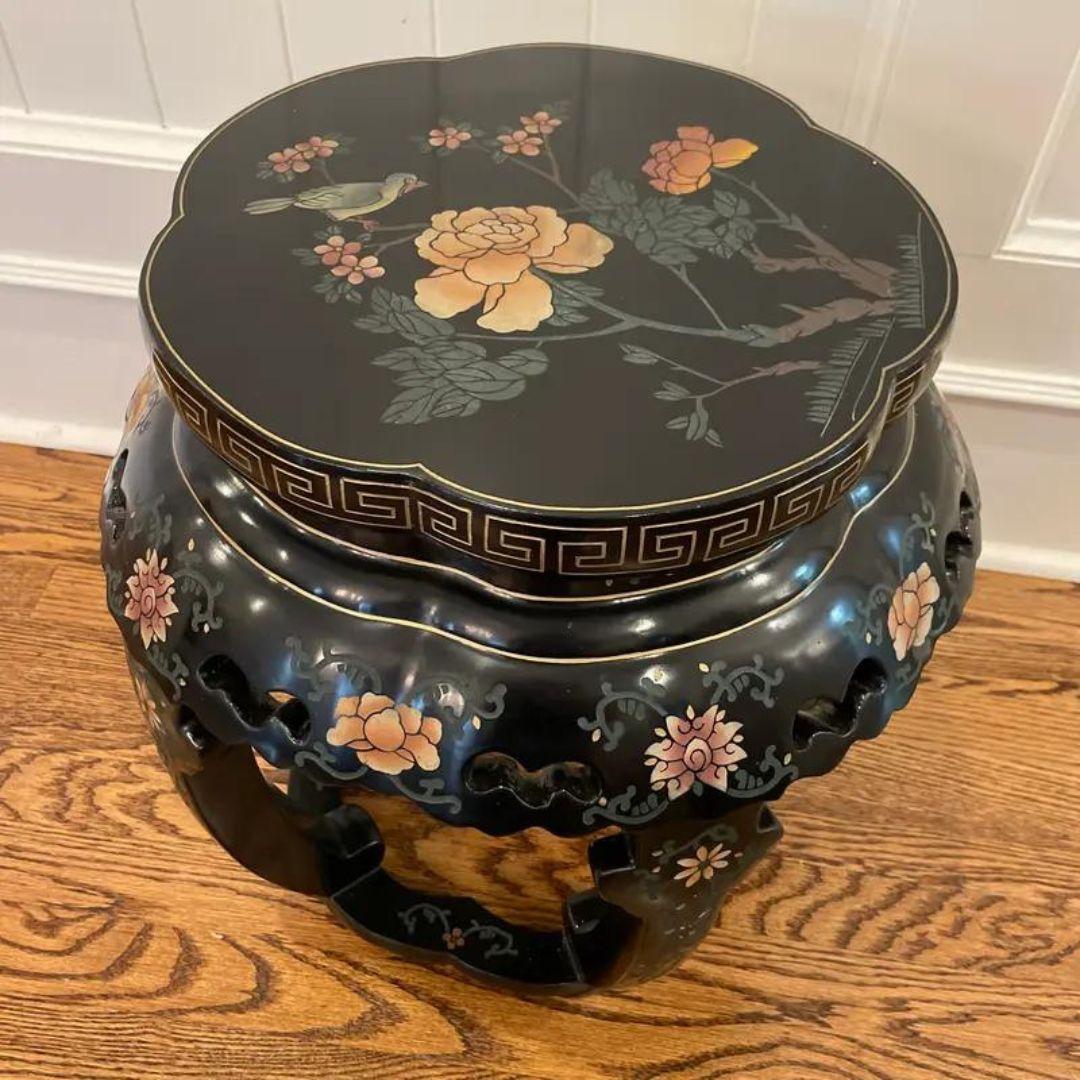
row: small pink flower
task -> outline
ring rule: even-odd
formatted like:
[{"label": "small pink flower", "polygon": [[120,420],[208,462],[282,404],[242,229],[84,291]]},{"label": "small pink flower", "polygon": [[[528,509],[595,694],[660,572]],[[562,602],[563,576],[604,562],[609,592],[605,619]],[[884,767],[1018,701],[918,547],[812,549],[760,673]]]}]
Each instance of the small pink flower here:
[{"label": "small pink flower", "polygon": [[434,128],[429,131],[428,143],[434,147],[445,147],[449,150],[457,149],[463,143],[471,140],[472,136],[471,132],[459,129],[453,126],[448,126],[444,128]]},{"label": "small pink flower", "polygon": [[442,935],[442,939],[448,951],[451,951],[460,948],[466,943],[463,931],[458,927],[453,927]]},{"label": "small pink flower", "polygon": [[520,121],[525,132],[532,134],[550,135],[562,123],[561,119],[552,116],[546,111],[540,110],[530,116],[521,116]]},{"label": "small pink flower", "polygon": [[723,723],[725,712],[713,704],[703,715],[695,716],[693,708],[688,706],[685,719],[677,716],[667,716],[666,721],[667,737],[646,747],[645,764],[652,767],[650,782],[654,790],[661,790],[666,786],[668,799],[673,800],[688,792],[696,780],[721,791],[727,790],[728,771],[734,771],[737,762],[748,756],[740,744],[743,737],[739,734],[742,724],[738,722]]},{"label": "small pink flower", "polygon": [[337,277],[345,277],[349,284],[354,285],[361,284],[366,278],[379,278],[385,274],[385,268],[379,265],[378,258],[373,255],[361,256],[351,253],[341,255],[339,263],[330,269],[330,273]]},{"label": "small pink flower", "polygon": [[360,252],[362,245],[357,241],[346,241],[342,235],[331,235],[326,242],[314,246],[312,250],[321,256],[321,262],[328,267],[336,267],[346,255],[356,256]]},{"label": "small pink flower", "polygon": [[153,640],[164,642],[171,622],[171,616],[179,612],[173,598],[175,591],[175,581],[172,576],[164,572],[168,559],[159,560],[157,551],[148,549],[144,558],[138,558],[134,565],[134,574],[127,579],[126,603],[124,616],[139,624],[140,634],[144,648],[148,648]]},{"label": "small pink flower", "polygon": [[940,596],[940,588],[927,563],[923,562],[916,571],[909,574],[894,592],[887,618],[888,629],[897,660],[903,660],[910,649],[922,644],[928,636],[933,621],[933,606]]},{"label": "small pink flower", "polygon": [[295,147],[287,147],[281,151],[276,151],[268,155],[267,159],[271,164],[274,172],[283,173],[291,172],[300,173],[308,171],[311,166],[304,158],[300,150]]},{"label": "small pink flower", "polygon": [[509,155],[520,153],[525,156],[536,156],[540,154],[543,146],[543,141],[539,135],[529,133],[519,129],[510,134],[502,134],[498,136],[502,152]]},{"label": "small pink flower", "polygon": [[674,880],[684,880],[685,887],[690,888],[703,878],[710,881],[715,872],[724,869],[728,864],[728,857],[732,854],[730,850],[724,848],[721,843],[709,850],[704,845],[698,846],[693,857],[677,859],[677,863],[682,869],[674,875]]},{"label": "small pink flower", "polygon": [[330,139],[325,139],[314,134],[306,140],[294,144],[296,150],[306,159],[330,157],[339,146],[337,141]]}]

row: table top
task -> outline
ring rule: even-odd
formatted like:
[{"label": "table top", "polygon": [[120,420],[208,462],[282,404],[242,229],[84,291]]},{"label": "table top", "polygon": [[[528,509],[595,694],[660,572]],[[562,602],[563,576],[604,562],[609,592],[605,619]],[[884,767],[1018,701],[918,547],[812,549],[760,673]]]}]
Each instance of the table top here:
[{"label": "table top", "polygon": [[[965,620],[941,641],[913,701],[875,742],[856,747],[835,773],[792,789],[776,808],[787,835],[732,897],[698,952],[674,973],[632,990],[572,1000],[525,1001],[467,983],[457,970],[425,968],[367,944],[333,921],[321,903],[274,888],[235,865],[195,822],[160,765],[137,709],[116,629],[102,604],[96,514],[107,463],[88,456],[3,446],[0,473],[8,530],[0,561],[3,731],[0,749],[0,1077],[141,1079],[166,1078],[430,1077],[451,1080],[744,1076],[910,1080],[1070,1080],[1075,1076],[1076,1016],[1080,1006],[1080,828],[1070,777],[1080,774],[1078,595],[1067,583],[981,572]],[[420,813],[386,823],[394,869],[414,883],[479,892],[508,917],[558,920],[556,892],[582,887],[580,848],[536,831],[499,841],[436,825]]]},{"label": "table top", "polygon": [[672,59],[584,46],[532,46],[365,66],[311,79],[266,98],[220,126],[190,158],[177,185],[173,217],[150,251],[144,273],[143,306],[167,384],[196,428],[239,462],[259,453],[310,470],[336,491],[342,481],[402,473],[468,499],[574,513],[616,508],[660,510],[687,503],[713,507],[816,477],[874,442],[902,379],[925,381],[952,316],[956,293],[952,259],[933,215],[908,183],[873,155],[817,127],[787,100],[741,77]]}]

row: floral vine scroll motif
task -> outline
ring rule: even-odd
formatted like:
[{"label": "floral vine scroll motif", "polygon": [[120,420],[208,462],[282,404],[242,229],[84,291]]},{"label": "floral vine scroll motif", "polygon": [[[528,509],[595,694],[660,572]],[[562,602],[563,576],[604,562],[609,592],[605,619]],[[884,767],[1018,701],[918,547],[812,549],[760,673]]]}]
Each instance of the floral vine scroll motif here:
[{"label": "floral vine scroll motif", "polygon": [[673,802],[689,794],[700,796],[712,788],[734,799],[758,799],[799,776],[790,754],[778,757],[775,745],[766,747],[759,761],[752,761],[744,743],[743,721],[719,708],[720,700],[736,706],[743,693],[768,708],[776,704],[771,691],[784,680],[783,669],[766,670],[761,656],[753,656],[751,663],[731,665],[725,660],[702,661],[698,666],[704,687],[713,691],[710,705],[699,715],[692,705],[685,706],[683,715],[674,714],[663,699],[663,687],[642,675],[637,689],[617,690],[606,681],[601,684],[602,694],[591,717],[580,717],[577,722],[604,751],[611,752],[627,738],[641,738],[647,733],[655,739],[642,749],[642,762],[649,771],[648,783],[652,790],[639,797],[639,785],[632,784],[618,794],[603,797],[583,811],[583,823],[590,826],[601,820],[623,825],[640,825],[661,816]]},{"label": "floral vine scroll motif", "polygon": [[507,689],[502,682],[481,690],[469,681],[437,673],[414,682],[407,701],[382,692],[382,675],[361,656],[318,644],[308,649],[298,637],[286,639],[292,679],[304,685],[297,689],[311,704],[332,700],[331,720],[324,739],[315,739],[293,756],[296,766],[311,765],[336,780],[347,782],[366,777],[378,778],[420,804],[445,806],[452,815],[461,811],[461,799],[447,792],[445,779],[436,774],[442,765],[442,751],[452,732],[468,725],[477,729],[503,714]]},{"label": "floral vine scroll motif", "polygon": [[109,609],[121,625],[128,624],[149,665],[157,671],[171,688],[173,701],[178,700],[190,671],[178,652],[166,649],[178,617],[184,618],[192,632],[209,633],[222,627],[224,621],[215,608],[224,588],[223,584],[210,579],[203,568],[203,559],[193,536],[180,551],[170,555],[163,554],[172,538],[172,516],[160,510],[164,496],[158,496],[155,500],[135,509],[128,518],[124,535],[131,541],[142,539],[149,543],[144,555],[136,558],[127,573],[115,567],[105,567]]},{"label": "floral vine scroll motif", "polygon": [[739,833],[732,825],[724,821],[714,821],[705,826],[701,831],[684,840],[665,839],[659,847],[650,851],[648,868],[651,879],[647,883],[653,896],[659,890],[655,887],[668,881],[681,883],[684,889],[693,889],[701,884],[708,885],[714,878],[733,867],[742,854],[739,848]]},{"label": "floral vine scroll motif", "polygon": [[441,722],[387,696],[368,692],[361,695],[351,695],[339,698],[334,709],[335,725],[327,732],[327,744],[337,747],[347,747],[355,752],[360,763],[373,771],[393,776],[416,767],[428,772],[436,770],[440,763],[438,747],[443,731]]},{"label": "floral vine scroll motif", "polygon": [[661,737],[645,749],[645,763],[653,768],[649,781],[654,791],[664,790],[669,800],[673,801],[693,789],[698,793],[705,785],[726,792],[728,784],[728,773],[736,770],[738,762],[746,758],[740,721],[725,721],[726,713],[713,704],[700,716],[695,714],[692,706],[686,706],[685,717],[670,715],[665,718],[665,728],[657,728],[654,733]]},{"label": "floral vine scroll motif", "polygon": [[847,622],[847,632],[856,642],[881,646],[887,640],[899,665],[893,679],[894,689],[900,689],[914,682],[936,638],[944,629],[954,609],[955,599],[951,596],[943,603],[939,580],[931,565],[931,560],[936,561],[936,541],[938,535],[935,504],[926,493],[919,493],[920,509],[911,513],[897,544],[897,573],[895,578],[874,583],[864,599],[855,602],[855,615]]},{"label": "floral vine scroll motif", "polygon": [[485,960],[501,956],[518,956],[513,934],[501,927],[482,923],[472,918],[464,929],[452,923],[452,911],[429,902],[420,902],[397,914],[409,937],[415,936],[423,925],[442,927],[441,940],[448,953],[460,950],[467,953],[473,942],[483,949],[482,955]]},{"label": "floral vine scroll motif", "polygon": [[144,434],[149,426],[152,414],[162,396],[160,384],[152,367],[148,367],[141,376],[134,389],[125,410],[123,425],[123,434],[125,438],[133,431],[140,435]]}]

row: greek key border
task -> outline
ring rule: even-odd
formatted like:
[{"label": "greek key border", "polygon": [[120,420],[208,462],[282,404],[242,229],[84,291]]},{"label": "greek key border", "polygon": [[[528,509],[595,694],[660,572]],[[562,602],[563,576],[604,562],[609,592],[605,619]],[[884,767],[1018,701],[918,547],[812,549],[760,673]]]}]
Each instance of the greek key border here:
[{"label": "greek key border", "polygon": [[[620,524],[551,525],[503,511],[498,513],[400,481],[362,480],[333,466],[318,469],[299,465],[270,448],[263,438],[241,430],[191,384],[180,382],[154,353],[154,366],[166,391],[185,423],[216,453],[247,479],[285,504],[374,530],[407,530],[433,543],[512,569],[574,577],[600,577],[674,571],[707,565],[763,543],[823,514],[852,487],[868,461],[876,441],[869,436],[845,456],[768,493],[704,515]],[[893,385],[886,423],[904,413],[929,382],[934,362],[924,361],[900,374]]]}]

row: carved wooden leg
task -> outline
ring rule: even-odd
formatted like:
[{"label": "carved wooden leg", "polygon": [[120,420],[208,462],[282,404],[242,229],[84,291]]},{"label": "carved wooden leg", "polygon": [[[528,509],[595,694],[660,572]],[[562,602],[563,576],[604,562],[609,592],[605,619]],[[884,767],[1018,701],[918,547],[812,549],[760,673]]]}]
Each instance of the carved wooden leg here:
[{"label": "carved wooden leg", "polygon": [[316,895],[325,895],[316,834],[321,826],[319,816],[305,811],[265,782],[250,747],[225,745],[208,732],[188,710],[158,700],[151,677],[140,665],[129,659],[136,691],[146,715],[160,755],[182,797],[211,834],[239,862],[260,877],[295,891]]},{"label": "carved wooden leg", "polygon": [[161,755],[183,797],[208,830],[238,862],[265,879],[300,892],[325,896],[342,921],[368,938],[408,954],[447,956],[475,975],[531,991],[579,993],[595,987],[632,984],[665,972],[690,952],[715,923],[724,896],[750,865],[779,838],[779,825],[766,805],[744,805],[716,819],[692,819],[627,829],[592,842],[588,852],[595,887],[567,899],[562,931],[543,931],[506,922],[469,897],[428,894],[404,886],[382,868],[385,845],[373,818],[359,806],[342,803],[341,788],[323,785],[294,769],[286,796],[266,782],[249,746],[220,743],[190,712],[158,699],[150,675],[132,660],[132,674]]}]

